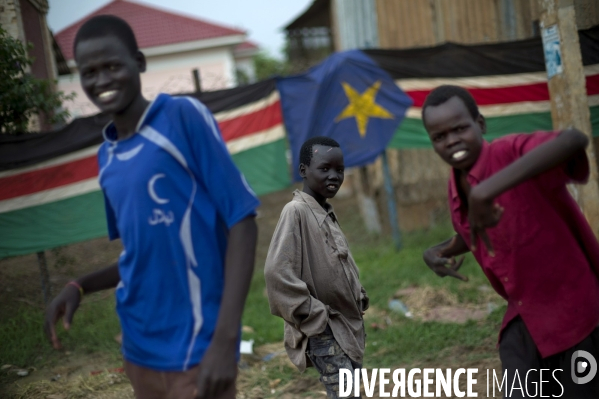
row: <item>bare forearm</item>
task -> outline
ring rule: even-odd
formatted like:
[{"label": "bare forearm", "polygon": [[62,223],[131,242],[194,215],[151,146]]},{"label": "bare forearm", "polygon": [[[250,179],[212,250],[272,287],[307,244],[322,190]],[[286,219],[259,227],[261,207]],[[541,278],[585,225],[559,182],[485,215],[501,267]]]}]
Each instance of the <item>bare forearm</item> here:
[{"label": "bare forearm", "polygon": [[118,263],[114,263],[113,265],[98,271],[86,275],[77,279],[77,281],[81,286],[86,294],[116,287],[120,280],[120,276],[118,267]]},{"label": "bare forearm", "polygon": [[443,257],[452,257],[456,256],[461,255],[470,251],[468,247],[460,235],[456,234],[455,236],[448,239],[435,246],[431,249],[438,251],[439,255]]},{"label": "bare forearm", "polygon": [[472,189],[471,195],[479,198],[483,200],[491,200],[506,191],[529,179],[533,178],[569,160],[578,152],[585,149],[588,144],[588,140],[584,134],[576,129],[570,129],[564,131],[554,139],[541,145],[523,156],[502,170],[481,183]]},{"label": "bare forearm", "polygon": [[241,317],[252,278],[257,237],[257,226],[253,217],[249,217],[236,224],[230,230],[225,262],[225,281],[222,301],[214,336],[215,342],[235,342],[238,337]]}]

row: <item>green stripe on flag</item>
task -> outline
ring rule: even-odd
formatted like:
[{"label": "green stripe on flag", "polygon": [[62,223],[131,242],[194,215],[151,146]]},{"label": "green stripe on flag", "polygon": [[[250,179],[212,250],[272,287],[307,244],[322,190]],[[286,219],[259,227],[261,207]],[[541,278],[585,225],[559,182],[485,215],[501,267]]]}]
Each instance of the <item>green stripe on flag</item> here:
[{"label": "green stripe on flag", "polygon": [[[90,193],[41,205],[21,209],[0,214],[0,259],[7,257],[27,254],[108,235],[107,230],[103,195],[101,191],[95,191]],[[290,176],[286,156],[287,145],[284,138],[271,143],[244,151],[233,155],[233,159],[258,196],[290,187]]]},{"label": "green stripe on flag", "polygon": [[[486,118],[487,126],[487,133],[484,137],[488,140],[492,140],[510,133],[532,132],[538,130],[553,130],[550,112],[542,112],[540,113],[518,114],[512,115]],[[388,148],[400,149],[419,148],[431,148],[430,140],[421,120],[416,118],[405,118],[390,142]],[[593,136],[599,137],[599,106],[590,107]]]},{"label": "green stripe on flag", "polygon": [[[0,213],[0,258],[31,253],[107,235],[107,229],[103,196],[101,190],[54,202],[4,213]],[[1,226],[12,226],[7,228]]]},{"label": "green stripe on flag", "polygon": [[279,140],[241,152],[232,155],[233,160],[237,166],[242,172],[251,187],[257,195],[261,195],[287,188],[291,183],[289,170],[286,155],[287,148],[285,139],[279,139]]}]

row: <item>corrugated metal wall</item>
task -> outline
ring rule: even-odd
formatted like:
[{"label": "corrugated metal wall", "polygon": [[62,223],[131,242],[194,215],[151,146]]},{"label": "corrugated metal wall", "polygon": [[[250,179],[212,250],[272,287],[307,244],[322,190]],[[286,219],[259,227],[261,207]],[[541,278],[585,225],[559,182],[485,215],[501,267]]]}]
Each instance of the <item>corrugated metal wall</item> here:
[{"label": "corrugated metal wall", "polygon": [[376,7],[375,0],[334,0],[332,4],[335,20],[337,25],[335,42],[336,50],[340,51],[352,49],[365,48],[379,48]]},{"label": "corrugated metal wall", "polygon": [[598,24],[599,24],[599,0],[575,0],[575,9],[577,24],[578,29],[587,29]]},{"label": "corrugated metal wall", "polygon": [[[436,45],[448,41],[466,44],[519,40],[538,35],[538,22],[540,15],[538,0],[376,0],[380,48],[404,48]],[[579,28],[584,29],[599,23],[599,0],[574,0]]]}]

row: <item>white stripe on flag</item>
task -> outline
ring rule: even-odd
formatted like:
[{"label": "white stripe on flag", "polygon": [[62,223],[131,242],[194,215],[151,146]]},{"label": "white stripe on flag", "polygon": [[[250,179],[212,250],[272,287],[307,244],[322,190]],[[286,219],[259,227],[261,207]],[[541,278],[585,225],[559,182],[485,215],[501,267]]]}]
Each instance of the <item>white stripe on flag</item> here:
[{"label": "white stripe on flag", "polygon": [[57,201],[100,190],[97,177],[84,180],[71,184],[30,194],[12,198],[0,202],[0,213],[8,212],[29,207],[42,205],[48,203]]},{"label": "white stripe on flag", "polygon": [[96,145],[61,156],[45,161],[39,163],[32,166],[14,169],[0,173],[0,178],[6,177],[51,167],[56,166],[96,155],[100,146]]},{"label": "white stripe on flag", "polygon": [[[540,72],[506,75],[479,76],[473,77],[447,78],[431,78],[409,79],[399,79],[394,82],[404,91],[427,90],[431,90],[438,86],[446,84],[461,86],[467,88],[498,88],[547,82],[547,75],[545,71]],[[599,74],[599,64],[584,67],[585,76],[589,76]]]},{"label": "white stripe on flag", "polygon": [[277,90],[274,90],[270,95],[259,100],[227,111],[224,111],[214,114],[215,119],[219,122],[221,122],[239,117],[248,114],[258,111],[271,105],[279,100],[279,94]]},{"label": "white stripe on flag", "polygon": [[[536,102],[524,102],[496,105],[491,105],[479,106],[479,110],[482,115],[486,117],[495,117],[544,112],[551,112],[551,105],[550,101],[538,101]],[[421,119],[421,107],[412,107],[407,110],[406,116],[407,118]],[[599,95],[587,96],[589,107],[599,105]]]},{"label": "white stripe on flag", "polygon": [[276,141],[285,137],[285,131],[282,123],[266,130],[226,142],[227,148],[231,154],[235,154],[244,151]]}]

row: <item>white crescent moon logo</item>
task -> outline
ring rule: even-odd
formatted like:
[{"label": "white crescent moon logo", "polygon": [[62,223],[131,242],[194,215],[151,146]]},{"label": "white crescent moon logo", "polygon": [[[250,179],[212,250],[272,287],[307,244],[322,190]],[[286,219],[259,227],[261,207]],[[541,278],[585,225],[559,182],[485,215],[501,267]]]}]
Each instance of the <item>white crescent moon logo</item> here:
[{"label": "white crescent moon logo", "polygon": [[148,192],[150,196],[156,203],[161,204],[165,204],[169,202],[169,199],[160,198],[156,193],[154,189],[154,185],[157,180],[165,177],[165,174],[160,173],[162,174],[157,174],[151,177],[151,178],[148,182]]}]

